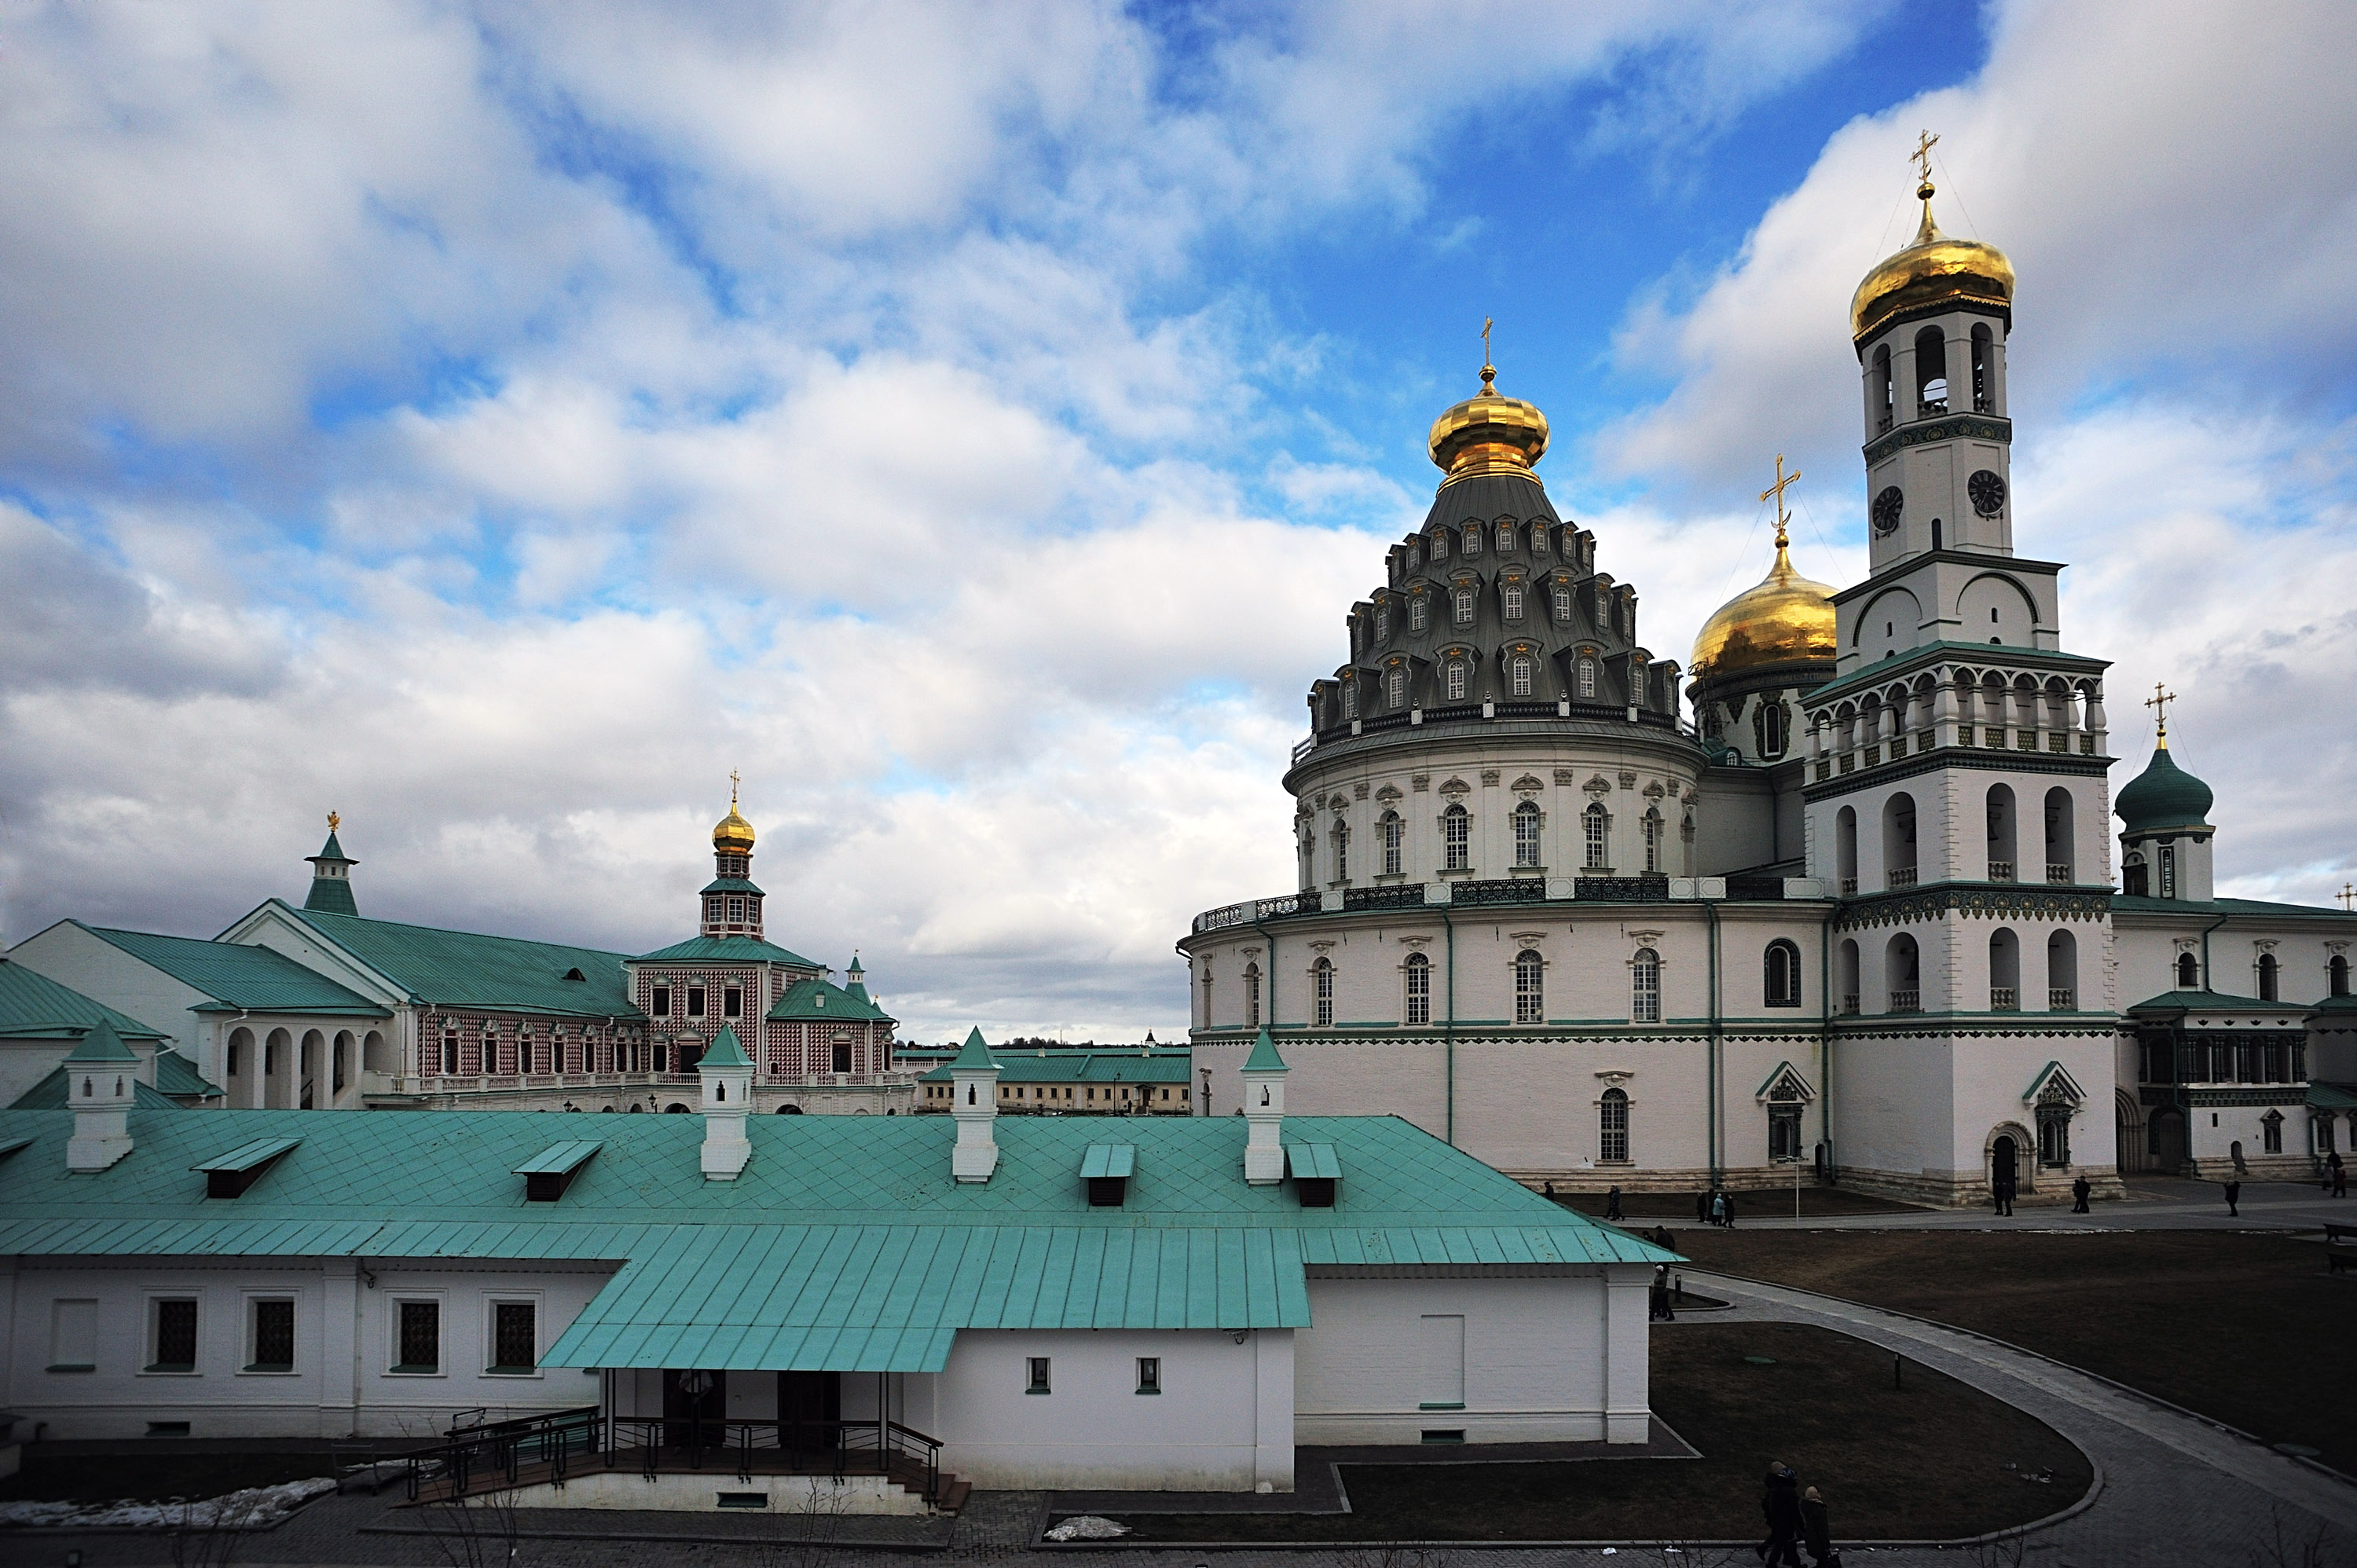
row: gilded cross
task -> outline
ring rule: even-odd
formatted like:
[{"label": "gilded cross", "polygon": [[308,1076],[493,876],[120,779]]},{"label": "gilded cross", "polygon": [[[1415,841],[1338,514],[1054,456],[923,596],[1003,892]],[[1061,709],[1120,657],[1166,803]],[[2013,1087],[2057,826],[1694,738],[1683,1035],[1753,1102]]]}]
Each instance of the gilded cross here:
[{"label": "gilded cross", "polygon": [[2167,692],[2161,683],[2156,682],[2154,697],[2144,702],[2142,705],[2155,709],[2157,715],[2157,738],[2166,741],[2166,705],[2176,699],[2174,693]]},{"label": "gilded cross", "polygon": [[1940,140],[1939,136],[1925,130],[1919,133],[1919,147],[1910,155],[1910,160],[1918,163],[1921,183],[1930,184],[1930,149]]},{"label": "gilded cross", "polygon": [[1480,373],[1485,395],[1491,392],[1495,375],[1495,369],[1491,360],[1491,336],[1493,322],[1491,318],[1485,317],[1482,333],[1484,343],[1484,361]]},{"label": "gilded cross", "polygon": [[1787,476],[1783,471],[1784,456],[1780,453],[1775,456],[1777,481],[1759,496],[1762,504],[1773,499],[1777,509],[1777,534],[1775,542],[1781,548],[1788,544],[1787,530],[1789,516],[1785,510],[1782,498],[1784,490],[1803,477],[1798,469]]},{"label": "gilded cross", "polygon": [[2357,885],[2344,883],[2344,886],[2337,896],[2342,903],[2345,910],[2357,911]]},{"label": "gilded cross", "polygon": [[740,780],[738,772],[733,768],[729,776],[732,786],[731,804],[734,811],[737,803],[738,789]]}]

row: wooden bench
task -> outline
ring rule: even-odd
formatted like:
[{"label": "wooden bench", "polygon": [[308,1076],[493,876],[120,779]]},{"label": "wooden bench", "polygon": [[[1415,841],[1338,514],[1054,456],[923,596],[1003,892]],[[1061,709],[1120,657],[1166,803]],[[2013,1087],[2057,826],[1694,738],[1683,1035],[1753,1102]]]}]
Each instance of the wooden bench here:
[{"label": "wooden bench", "polygon": [[2336,1273],[2357,1265],[2357,1226],[2328,1224],[2324,1227],[2330,1272]]}]

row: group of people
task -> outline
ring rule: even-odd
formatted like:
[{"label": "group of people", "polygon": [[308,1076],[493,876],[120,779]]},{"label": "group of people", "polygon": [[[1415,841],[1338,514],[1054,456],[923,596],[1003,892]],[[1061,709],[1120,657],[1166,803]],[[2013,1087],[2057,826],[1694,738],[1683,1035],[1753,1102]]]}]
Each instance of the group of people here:
[{"label": "group of people", "polygon": [[1816,1487],[1802,1488],[1792,1467],[1777,1462],[1767,1472],[1762,1499],[1768,1534],[1754,1550],[1768,1568],[1803,1568],[1799,1549],[1805,1544],[1816,1568],[1839,1568],[1839,1558],[1831,1542],[1826,1506]]},{"label": "group of people", "polygon": [[1735,1206],[1731,1194],[1722,1189],[1713,1189],[1697,1195],[1697,1222],[1732,1229],[1735,1221]]}]

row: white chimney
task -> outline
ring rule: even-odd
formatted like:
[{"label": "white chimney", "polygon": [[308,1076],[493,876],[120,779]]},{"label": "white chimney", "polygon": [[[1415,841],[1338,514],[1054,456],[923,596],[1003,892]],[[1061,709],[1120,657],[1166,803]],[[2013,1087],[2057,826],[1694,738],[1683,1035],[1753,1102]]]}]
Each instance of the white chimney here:
[{"label": "white chimney", "polygon": [[68,1146],[68,1171],[82,1173],[103,1171],[130,1154],[135,1146],[128,1127],[128,1114],[135,1102],[138,1058],[102,1018],[66,1058],[69,1101],[75,1112],[74,1131]]},{"label": "white chimney", "polygon": [[1279,1056],[1265,1026],[1259,1032],[1252,1052],[1242,1069],[1243,1109],[1249,1128],[1244,1157],[1244,1176],[1249,1185],[1273,1185],[1284,1180],[1285,1157],[1280,1137],[1284,1108],[1285,1081],[1289,1069]]},{"label": "white chimney", "polygon": [[960,1183],[985,1183],[994,1172],[999,1154],[994,1136],[996,1079],[1000,1069],[976,1026],[951,1066],[956,1138],[952,1155],[952,1176]]},{"label": "white chimney", "polygon": [[698,1063],[705,1131],[700,1161],[702,1173],[707,1180],[733,1181],[749,1161],[751,1150],[747,1133],[753,1068],[732,1027],[726,1024]]}]

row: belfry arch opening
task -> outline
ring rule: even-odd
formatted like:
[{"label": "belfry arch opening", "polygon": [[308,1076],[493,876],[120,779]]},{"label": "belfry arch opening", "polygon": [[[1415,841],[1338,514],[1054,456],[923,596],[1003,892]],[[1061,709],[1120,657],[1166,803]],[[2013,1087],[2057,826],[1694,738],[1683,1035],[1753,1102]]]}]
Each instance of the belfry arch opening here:
[{"label": "belfry arch opening", "polygon": [[1949,388],[1944,336],[1938,328],[1925,328],[1917,334],[1914,349],[1916,367],[1918,417],[1945,414],[1949,410]]}]

